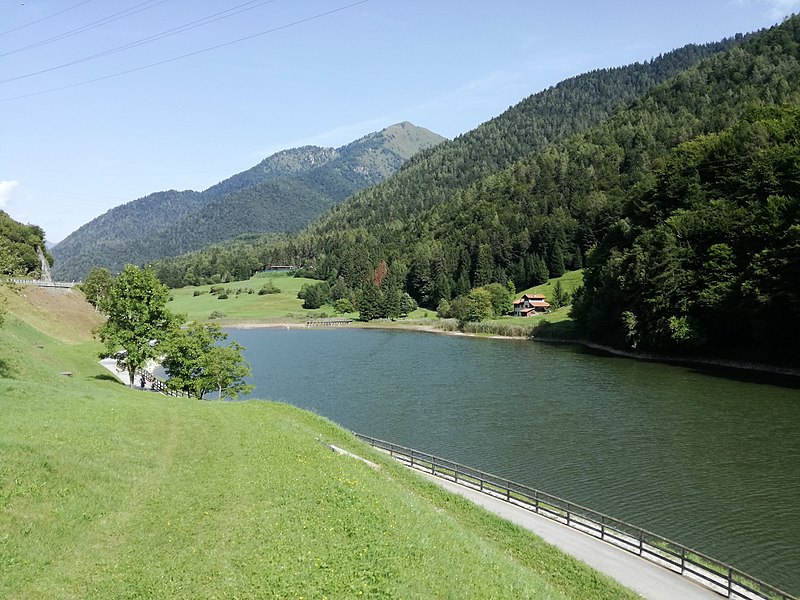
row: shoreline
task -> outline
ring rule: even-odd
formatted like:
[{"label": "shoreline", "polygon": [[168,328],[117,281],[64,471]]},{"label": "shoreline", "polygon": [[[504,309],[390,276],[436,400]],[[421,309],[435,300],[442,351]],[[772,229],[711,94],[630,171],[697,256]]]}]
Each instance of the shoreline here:
[{"label": "shoreline", "polygon": [[[348,324],[331,327],[320,327],[314,329],[339,329],[346,328],[400,330],[483,339],[526,341],[550,344],[567,344],[576,345],[615,356],[644,361],[726,369],[796,378],[800,379],[800,369],[773,365],[710,357],[686,357],[629,351],[581,339],[550,338],[533,336],[527,337],[468,333],[460,331],[445,330],[430,324],[392,322],[388,323],[366,323],[354,321]],[[304,323],[293,321],[275,322],[234,322],[222,327],[234,329],[312,329]]]},{"label": "shoreline", "polygon": [[345,325],[311,327],[299,322],[286,321],[284,322],[236,322],[220,324],[223,328],[248,330],[257,329],[323,329],[327,330],[352,329],[374,329],[395,330],[414,331],[422,333],[468,337],[472,337],[480,339],[524,340],[534,339],[529,337],[495,335],[489,334],[477,334],[451,330],[446,330],[435,326],[416,323],[408,323],[394,322],[390,323],[374,322],[364,322],[354,321]]}]

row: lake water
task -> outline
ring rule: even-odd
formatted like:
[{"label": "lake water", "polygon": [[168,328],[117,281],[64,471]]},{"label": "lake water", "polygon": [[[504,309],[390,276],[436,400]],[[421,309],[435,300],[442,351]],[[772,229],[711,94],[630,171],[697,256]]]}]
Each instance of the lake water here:
[{"label": "lake water", "polygon": [[254,397],[283,401],[321,414],[351,430],[441,456],[534,487],[639,526],[710,555],[795,594],[800,594],[800,388],[741,373],[703,372],[695,368],[644,362],[590,353],[578,347],[540,344],[526,341],[480,339],[401,331],[351,329],[313,330],[252,329],[228,332],[246,348],[245,355],[253,370]]}]

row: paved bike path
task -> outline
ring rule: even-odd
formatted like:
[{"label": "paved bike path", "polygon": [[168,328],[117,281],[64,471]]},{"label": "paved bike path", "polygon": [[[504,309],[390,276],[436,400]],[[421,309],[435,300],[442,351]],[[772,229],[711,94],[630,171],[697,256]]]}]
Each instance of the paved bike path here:
[{"label": "paved bike path", "polygon": [[458,494],[494,513],[537,534],[549,543],[625,585],[648,600],[719,600],[721,596],[679,575],[628,552],[593,537],[504,501],[444,479],[427,474],[420,473],[431,481],[454,493]]}]

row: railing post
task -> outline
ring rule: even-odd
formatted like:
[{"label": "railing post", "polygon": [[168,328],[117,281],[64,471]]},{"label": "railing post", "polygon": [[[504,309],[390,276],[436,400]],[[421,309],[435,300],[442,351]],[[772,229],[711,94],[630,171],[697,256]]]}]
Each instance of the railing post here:
[{"label": "railing post", "polygon": [[683,575],[685,571],[686,550],[686,548],[682,546],[681,549],[681,575]]},{"label": "railing post", "polygon": [[605,523],[605,515],[601,515],[600,526],[600,539],[604,541]]},{"label": "railing post", "polygon": [[643,532],[640,528],[638,531],[638,535],[639,549],[638,547],[639,552],[639,556],[642,556],[643,552]]},{"label": "railing post", "polygon": [[729,599],[732,595],[733,590],[732,589],[732,581],[733,577],[732,568],[731,566],[728,566],[727,589],[727,596]]}]

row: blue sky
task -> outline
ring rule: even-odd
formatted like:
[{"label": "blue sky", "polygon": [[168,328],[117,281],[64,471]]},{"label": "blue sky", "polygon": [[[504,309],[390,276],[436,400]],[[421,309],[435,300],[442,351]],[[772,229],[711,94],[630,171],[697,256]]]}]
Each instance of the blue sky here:
[{"label": "blue sky", "polygon": [[703,43],[772,25],[800,8],[800,0],[543,1],[537,0],[366,0],[20,0],[0,2],[0,208],[19,221],[41,225],[53,243],[110,208],[162,189],[204,189],[279,150],[307,144],[338,146],[404,119],[450,138],[469,131],[531,94],[588,70],[646,60],[688,43]]}]

